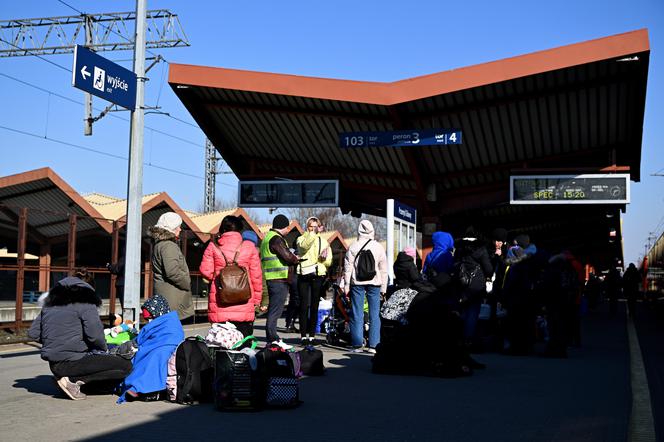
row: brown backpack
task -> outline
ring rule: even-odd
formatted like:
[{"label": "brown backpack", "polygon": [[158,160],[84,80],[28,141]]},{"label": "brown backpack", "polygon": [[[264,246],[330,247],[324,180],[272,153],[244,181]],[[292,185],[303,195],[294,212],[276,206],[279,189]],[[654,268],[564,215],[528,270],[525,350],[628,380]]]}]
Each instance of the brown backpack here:
[{"label": "brown backpack", "polygon": [[247,269],[236,262],[241,249],[242,243],[235,252],[233,261],[229,264],[222,250],[214,241],[213,243],[224,259],[225,265],[215,277],[214,281],[216,288],[216,304],[221,307],[246,303],[251,297],[251,289],[249,281],[249,277]]}]

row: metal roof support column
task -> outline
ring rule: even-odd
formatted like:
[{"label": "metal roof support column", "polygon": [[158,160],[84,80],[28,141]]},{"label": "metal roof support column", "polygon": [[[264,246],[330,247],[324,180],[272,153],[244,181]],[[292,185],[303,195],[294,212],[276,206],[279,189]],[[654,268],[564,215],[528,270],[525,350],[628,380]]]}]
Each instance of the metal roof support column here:
[{"label": "metal roof support column", "polygon": [[[112,238],[111,263],[117,265],[119,256],[119,226],[117,221],[113,221],[112,234]],[[117,297],[116,282],[118,277],[115,273],[111,273],[110,282],[109,310],[109,314],[113,315],[115,313],[116,295]]]},{"label": "metal roof support column", "polygon": [[40,246],[39,269],[39,291],[41,292],[50,291],[50,281],[51,259],[51,244],[45,244]]},{"label": "metal roof support column", "polygon": [[18,334],[21,328],[23,319],[23,296],[25,272],[25,255],[27,235],[27,221],[28,215],[27,208],[23,207],[19,209],[18,228],[17,261],[18,267],[16,281],[16,294],[15,317],[15,330]]},{"label": "metal roof support column", "polygon": [[69,276],[73,276],[75,268],[76,239],[77,221],[77,216],[74,214],[70,214],[69,217],[68,248],[67,264]]}]

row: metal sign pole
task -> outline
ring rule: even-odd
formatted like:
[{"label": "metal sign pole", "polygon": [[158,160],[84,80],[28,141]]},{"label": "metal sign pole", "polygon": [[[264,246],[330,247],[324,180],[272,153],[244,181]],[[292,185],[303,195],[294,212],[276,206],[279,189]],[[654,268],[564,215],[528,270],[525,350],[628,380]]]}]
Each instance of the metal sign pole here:
[{"label": "metal sign pole", "polygon": [[[84,131],[84,136],[92,136],[92,108],[93,110],[92,95],[86,91],[84,95],[85,99],[85,108]],[[91,17],[89,16],[85,16],[85,39],[86,47],[90,47],[93,43],[92,33],[93,33]]]},{"label": "metal sign pole", "polygon": [[136,105],[131,115],[130,136],[130,151],[126,235],[125,292],[125,301],[124,310],[125,318],[131,318],[138,325],[141,292],[140,291],[141,264],[142,222],[141,203],[142,197],[143,154],[144,120],[145,53],[146,0],[136,0],[136,18],[134,56],[134,72],[137,76],[136,99]]},{"label": "metal sign pole", "polygon": [[386,248],[388,271],[389,280],[390,285],[394,279],[394,272],[393,268],[394,260],[394,227],[395,223],[394,210],[394,199],[387,199],[386,206],[387,232],[386,244]]}]

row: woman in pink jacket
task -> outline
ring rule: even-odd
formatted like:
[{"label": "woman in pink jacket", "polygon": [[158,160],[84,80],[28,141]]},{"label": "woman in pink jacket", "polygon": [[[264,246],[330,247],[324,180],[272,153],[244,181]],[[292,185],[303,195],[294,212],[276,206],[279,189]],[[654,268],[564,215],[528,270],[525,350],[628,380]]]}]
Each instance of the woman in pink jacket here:
[{"label": "woman in pink jacket", "polygon": [[[253,334],[253,325],[255,317],[255,307],[260,305],[262,294],[262,274],[259,255],[255,245],[249,241],[243,241],[241,234],[242,226],[240,218],[233,216],[225,216],[221,223],[216,245],[211,241],[204,253],[199,269],[203,277],[212,281],[209,293],[208,308],[208,318],[211,323],[224,322],[228,321],[234,324],[246,336]],[[224,255],[229,264],[239,249],[237,264],[247,269],[252,293],[251,297],[246,303],[228,306],[219,306],[216,301],[216,289],[214,281],[215,277],[225,266]]]}]

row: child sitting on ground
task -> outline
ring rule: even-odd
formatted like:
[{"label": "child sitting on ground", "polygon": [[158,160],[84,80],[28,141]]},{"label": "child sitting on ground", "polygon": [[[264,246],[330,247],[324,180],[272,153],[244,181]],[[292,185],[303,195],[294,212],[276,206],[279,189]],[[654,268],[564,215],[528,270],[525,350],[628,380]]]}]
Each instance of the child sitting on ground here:
[{"label": "child sitting on ground", "polygon": [[184,333],[176,311],[170,311],[167,300],[163,296],[155,295],[145,302],[142,307],[142,316],[150,322],[144,326],[135,340],[139,350],[133,358],[133,369],[131,373],[125,380],[121,387],[122,393],[117,402],[122,403],[129,398],[135,399],[150,393],[162,391],[166,388],[167,370],[168,360],[177,347],[184,339]]}]

